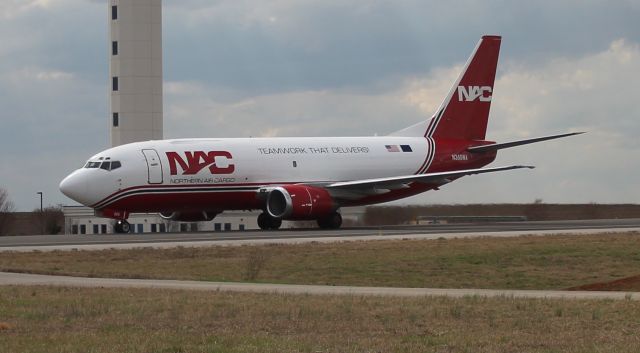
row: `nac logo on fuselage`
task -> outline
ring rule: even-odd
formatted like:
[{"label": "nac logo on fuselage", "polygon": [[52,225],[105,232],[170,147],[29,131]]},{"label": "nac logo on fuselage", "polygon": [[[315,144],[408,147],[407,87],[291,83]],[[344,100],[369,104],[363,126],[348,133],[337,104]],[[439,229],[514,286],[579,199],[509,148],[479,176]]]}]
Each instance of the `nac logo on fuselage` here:
[{"label": "nac logo on fuselage", "polygon": [[467,86],[469,87],[462,86],[458,86],[457,90],[458,96],[458,100],[462,102],[467,101],[474,101],[477,99],[482,102],[490,102],[492,97],[492,86]]},{"label": "nac logo on fuselage", "polygon": [[207,166],[211,174],[229,174],[233,173],[235,169],[235,165],[228,162],[233,159],[231,153],[227,151],[211,151],[207,152],[201,151],[188,151],[184,153],[186,160],[177,152],[165,152],[169,162],[171,176],[172,175],[178,175],[178,166],[182,171],[181,175],[194,175],[198,173]]}]

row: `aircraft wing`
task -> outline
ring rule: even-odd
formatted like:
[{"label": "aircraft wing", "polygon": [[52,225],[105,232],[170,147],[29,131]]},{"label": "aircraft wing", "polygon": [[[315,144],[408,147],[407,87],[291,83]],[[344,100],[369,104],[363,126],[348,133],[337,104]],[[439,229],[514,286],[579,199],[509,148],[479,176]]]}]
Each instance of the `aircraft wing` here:
[{"label": "aircraft wing", "polygon": [[382,194],[393,190],[409,188],[411,183],[423,183],[428,184],[443,185],[463,176],[525,168],[533,169],[533,166],[525,166],[516,165],[500,167],[472,169],[444,172],[415,175],[348,181],[331,183],[323,186],[331,195],[337,198],[350,199],[356,199],[364,196]]}]

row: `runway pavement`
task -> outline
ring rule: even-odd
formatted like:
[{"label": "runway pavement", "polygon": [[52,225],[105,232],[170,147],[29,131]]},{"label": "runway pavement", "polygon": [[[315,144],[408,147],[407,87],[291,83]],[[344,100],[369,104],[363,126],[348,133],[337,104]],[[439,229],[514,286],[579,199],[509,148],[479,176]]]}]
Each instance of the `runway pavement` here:
[{"label": "runway pavement", "polygon": [[588,299],[640,300],[640,293],[581,291],[527,290],[460,289],[411,288],[367,287],[341,286],[301,285],[238,283],[165,280],[89,278],[8,273],[0,272],[0,285],[32,285],[78,287],[117,288],[147,288],[193,290],[270,293],[295,294],[330,295],[383,296],[417,297],[424,296],[440,296],[455,297],[476,296],[491,297]]},{"label": "runway pavement", "polygon": [[487,223],[467,224],[371,227],[347,228],[336,230],[304,229],[292,229],[273,231],[243,231],[221,232],[120,234],[96,235],[48,235],[0,237],[0,251],[38,251],[83,249],[92,250],[115,248],[158,247],[229,245],[275,243],[327,242],[361,240],[414,238],[419,239],[490,236],[516,236],[528,234],[560,234],[575,233],[584,234],[608,232],[640,231],[640,219],[622,219],[618,220],[596,220],[574,221]]}]

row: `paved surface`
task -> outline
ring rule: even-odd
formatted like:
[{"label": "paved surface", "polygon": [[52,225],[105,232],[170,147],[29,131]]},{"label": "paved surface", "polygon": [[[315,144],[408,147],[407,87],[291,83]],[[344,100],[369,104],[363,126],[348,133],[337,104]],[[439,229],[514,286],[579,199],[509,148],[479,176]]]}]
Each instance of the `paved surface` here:
[{"label": "paved surface", "polygon": [[194,290],[246,292],[297,294],[331,295],[396,296],[410,297],[429,296],[464,297],[471,296],[533,298],[597,299],[634,300],[640,300],[640,293],[610,292],[580,291],[511,290],[467,289],[400,288],[303,285],[261,284],[163,280],[120,279],[98,278],[88,278],[7,273],[0,272],[0,285],[37,285],[83,287],[136,288],[152,288]]},{"label": "paved surface", "polygon": [[296,229],[273,231],[243,231],[208,233],[161,233],[94,235],[55,235],[0,237],[0,251],[66,250],[77,249],[97,250],[101,249],[116,248],[196,246],[254,244],[261,243],[296,243],[316,241],[323,242],[358,240],[415,238],[420,239],[489,236],[517,236],[527,234],[548,234],[577,233],[582,234],[610,232],[640,231],[640,218],[619,220],[556,221],[550,222],[520,222],[436,225],[347,228],[338,230]]}]

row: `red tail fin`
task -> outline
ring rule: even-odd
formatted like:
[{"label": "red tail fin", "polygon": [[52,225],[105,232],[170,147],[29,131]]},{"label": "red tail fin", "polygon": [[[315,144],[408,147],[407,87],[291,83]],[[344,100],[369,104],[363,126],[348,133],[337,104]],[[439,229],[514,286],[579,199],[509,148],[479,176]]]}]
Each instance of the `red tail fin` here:
[{"label": "red tail fin", "polygon": [[447,138],[473,140],[484,140],[487,126],[501,40],[501,36],[483,36],[480,40],[462,72],[438,110],[436,114],[429,124],[425,133],[425,137]]}]

